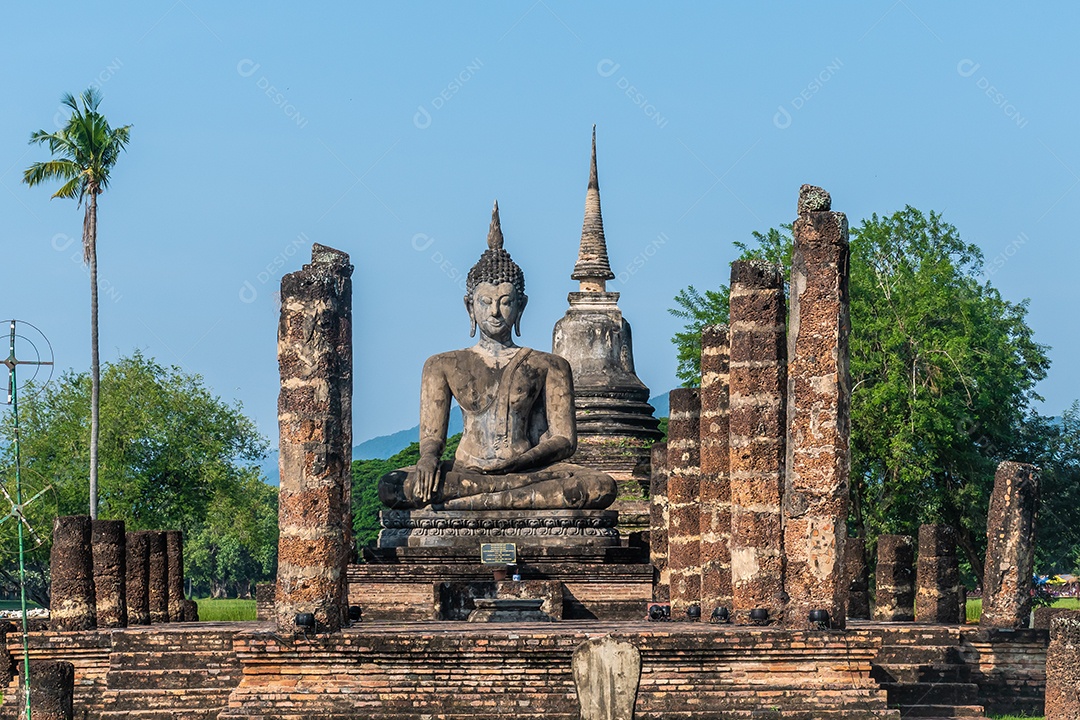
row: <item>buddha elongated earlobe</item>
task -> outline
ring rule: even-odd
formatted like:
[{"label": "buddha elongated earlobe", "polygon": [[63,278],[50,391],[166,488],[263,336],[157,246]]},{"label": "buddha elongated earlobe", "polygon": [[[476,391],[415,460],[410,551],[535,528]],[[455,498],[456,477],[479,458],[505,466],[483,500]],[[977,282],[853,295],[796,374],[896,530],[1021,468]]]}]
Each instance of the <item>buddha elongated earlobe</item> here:
[{"label": "buddha elongated earlobe", "polygon": [[475,337],[477,326],[476,320],[473,318],[471,318],[471,322],[470,337]]},{"label": "buddha elongated earlobe", "polygon": [[515,333],[517,337],[521,337],[520,324],[520,315],[519,317],[516,321],[515,319],[514,327]]}]

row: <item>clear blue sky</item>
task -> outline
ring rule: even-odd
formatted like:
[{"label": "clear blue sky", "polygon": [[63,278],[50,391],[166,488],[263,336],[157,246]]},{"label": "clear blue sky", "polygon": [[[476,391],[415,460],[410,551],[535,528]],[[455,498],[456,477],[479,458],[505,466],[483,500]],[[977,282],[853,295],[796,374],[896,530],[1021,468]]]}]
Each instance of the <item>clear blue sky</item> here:
[{"label": "clear blue sky", "polygon": [[1029,321],[1053,358],[1042,411],[1055,415],[1080,395],[1076,218],[1080,194],[1080,134],[1076,132],[1077,6],[914,2],[719,4],[584,4],[547,0],[506,3],[244,4],[168,0],[127,5],[64,2],[7,7],[0,53],[7,84],[0,122],[0,235],[3,239],[0,316],[27,319],[49,334],[61,368],[89,366],[88,281],[78,255],[81,210],[21,184],[21,170],[46,153],[26,143],[33,129],[54,129],[61,95],[101,84],[104,111],[114,124],[133,123],[131,145],[100,202],[101,348],[105,361],[139,350],[202,376],[218,395],[241,402],[276,446],[276,301],[280,276],[307,260],[312,241],[342,248],[354,261],[355,439],[359,441],[417,423],[419,371],[427,355],[471,343],[455,272],[465,273],[483,249],[492,199],[499,198],[507,248],[526,272],[529,298],[522,343],[549,350],[553,324],[564,312],[582,219],[591,124],[598,125],[599,168],[606,232],[624,313],[633,325],[638,373],[656,394],[675,385],[671,299],[682,286],[713,287],[727,280],[734,241],[793,219],[800,183],[823,185],[852,222],[909,205],[939,211],[986,254],[992,281],[1011,300],[1031,299]]}]

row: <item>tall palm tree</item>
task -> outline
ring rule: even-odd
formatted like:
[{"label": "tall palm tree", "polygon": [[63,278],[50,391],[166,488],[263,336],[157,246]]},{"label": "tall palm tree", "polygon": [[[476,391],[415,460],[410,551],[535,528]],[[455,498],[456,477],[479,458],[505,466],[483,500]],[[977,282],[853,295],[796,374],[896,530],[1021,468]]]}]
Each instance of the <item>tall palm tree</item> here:
[{"label": "tall palm tree", "polygon": [[91,291],[91,374],[92,382],[91,405],[90,472],[90,516],[97,519],[99,414],[100,374],[98,340],[98,295],[96,246],[97,224],[97,196],[108,187],[111,171],[121,153],[128,145],[131,125],[113,129],[98,109],[102,97],[92,86],[77,99],[68,93],[63,96],[62,103],[73,111],[65,127],[52,134],[42,130],[32,133],[30,144],[47,144],[53,159],[33,164],[24,171],[23,181],[31,187],[50,180],[59,180],[63,182],[52,198],[76,198],[81,208],[85,202],[83,232],[83,257],[89,268]]}]

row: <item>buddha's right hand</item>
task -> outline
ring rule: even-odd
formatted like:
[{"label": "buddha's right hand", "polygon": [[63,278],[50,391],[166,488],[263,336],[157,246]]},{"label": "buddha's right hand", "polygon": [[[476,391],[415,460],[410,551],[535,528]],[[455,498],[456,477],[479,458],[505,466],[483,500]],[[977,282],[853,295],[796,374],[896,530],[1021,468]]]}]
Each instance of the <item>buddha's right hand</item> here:
[{"label": "buddha's right hand", "polygon": [[419,498],[424,504],[429,503],[436,497],[440,478],[439,465],[439,458],[431,456],[424,456],[418,462],[416,466],[417,482],[416,487]]}]

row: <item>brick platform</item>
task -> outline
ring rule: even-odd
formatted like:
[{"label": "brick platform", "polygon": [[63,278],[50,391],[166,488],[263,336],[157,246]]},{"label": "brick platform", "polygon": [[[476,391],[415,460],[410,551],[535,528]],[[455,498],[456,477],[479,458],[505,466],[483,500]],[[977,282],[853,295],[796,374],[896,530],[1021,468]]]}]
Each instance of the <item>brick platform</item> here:
[{"label": "brick platform", "polygon": [[[686,623],[566,621],[560,623],[476,624],[456,622],[366,623],[335,634],[300,637],[275,632],[272,623],[195,623],[81,632],[33,631],[30,641],[33,660],[67,660],[75,666],[75,717],[169,720],[266,717],[311,720],[352,717],[404,719],[500,716],[576,720],[578,709],[571,672],[571,653],[585,640],[606,635],[633,643],[642,653],[642,673],[635,714],[638,720],[786,718],[801,720],[841,718],[983,717],[983,709],[994,714],[1042,714],[1048,634],[1046,630],[986,630],[977,627],[853,622],[845,633]],[[15,720],[15,682],[5,691],[0,720]],[[19,637],[8,636],[10,650],[21,653]]]}]

